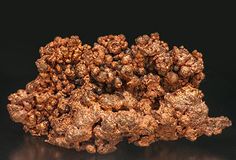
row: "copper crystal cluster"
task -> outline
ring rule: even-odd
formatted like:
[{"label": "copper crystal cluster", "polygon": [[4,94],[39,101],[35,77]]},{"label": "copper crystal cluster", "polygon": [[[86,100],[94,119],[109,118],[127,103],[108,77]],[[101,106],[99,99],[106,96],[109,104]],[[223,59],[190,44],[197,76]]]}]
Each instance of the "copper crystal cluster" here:
[{"label": "copper crystal cluster", "polygon": [[203,93],[198,89],[200,82],[204,79],[202,54],[196,50],[190,52],[182,46],[169,49],[168,44],[160,40],[158,32],[153,34],[141,36],[135,39],[135,44],[129,47],[124,35],[110,35],[99,37],[94,45],[83,44],[78,36],[72,36],[68,38],[57,37],[45,46],[40,48],[40,57],[36,62],[39,73],[36,79],[27,84],[25,90],[21,89],[9,96],[8,110],[13,121],[22,123],[25,131],[30,133],[35,136],[47,136],[46,141],[51,144],[67,148],[73,148],[78,151],[85,150],[90,153],[97,152],[103,154],[111,152],[117,149],[116,145],[123,140],[127,141],[141,147],[148,146],[152,143],[159,140],[175,140],[184,137],[192,141],[196,140],[198,136],[205,135],[210,136],[220,134],[224,128],[231,125],[231,121],[226,117],[221,116],[216,118],[208,117],[208,108],[203,100]]}]

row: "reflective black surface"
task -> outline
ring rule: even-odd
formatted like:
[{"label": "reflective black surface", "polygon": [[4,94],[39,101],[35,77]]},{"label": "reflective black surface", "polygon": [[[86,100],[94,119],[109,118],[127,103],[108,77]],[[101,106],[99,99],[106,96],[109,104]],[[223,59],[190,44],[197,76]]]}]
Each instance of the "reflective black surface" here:
[{"label": "reflective black surface", "polygon": [[5,131],[5,136],[0,138],[1,144],[0,148],[1,154],[1,159],[18,160],[45,160],[49,159],[62,160],[82,160],[86,159],[91,160],[121,160],[119,159],[130,160],[134,159],[137,160],[168,160],[172,159],[177,160],[232,160],[236,157],[236,146],[234,141],[235,139],[235,131],[233,128],[225,130],[224,134],[222,135],[209,138],[210,137],[202,137],[195,142],[190,142],[183,139],[178,141],[172,142],[158,142],[153,144],[147,148],[143,148],[137,147],[131,144],[123,143],[120,144],[117,151],[106,155],[93,154],[89,154],[85,152],[78,152],[53,146],[44,142],[43,138],[33,137],[27,134],[25,134],[14,125],[9,131]]},{"label": "reflective black surface", "polygon": [[[118,1],[106,2],[97,1],[85,2],[78,1],[74,3],[68,1],[52,3],[39,1],[32,1],[28,3],[20,1],[13,2],[1,3],[0,8],[0,160],[99,160],[103,159],[108,160],[185,160],[236,160],[236,129],[235,125],[236,117],[236,107],[235,103],[236,91],[236,64],[235,41],[236,34],[235,15],[235,6],[228,1],[219,2],[217,1],[188,1],[184,2],[174,1],[168,2],[155,0],[153,1],[132,1],[132,3]],[[39,47],[44,45],[52,40],[56,36],[62,36],[79,35],[84,43],[92,44],[98,36],[109,34],[125,34],[129,43],[134,43],[134,39],[139,35],[152,33],[150,32],[159,32],[162,39],[169,44],[170,48],[174,45],[179,46],[183,45],[190,51],[197,49],[203,53],[205,66],[206,79],[202,82],[200,87],[205,95],[204,99],[209,108],[209,116],[218,116],[222,115],[227,116],[232,120],[233,126],[224,130],[221,135],[209,137],[203,136],[193,143],[184,139],[172,142],[157,142],[146,148],[141,148],[125,142],[119,144],[118,150],[113,153],[107,155],[89,154],[85,152],[78,152],[53,146],[45,143],[43,137],[40,138],[34,137],[24,132],[21,125],[13,123],[10,119],[6,108],[8,95],[25,86],[30,81],[36,77],[38,72],[34,63],[39,56]]]},{"label": "reflective black surface", "polygon": [[43,143],[43,138],[39,138],[30,136],[30,135],[21,133],[21,131],[13,132],[17,130],[13,129],[11,133],[9,132],[7,136],[3,140],[1,137],[1,147],[0,147],[2,159],[17,160],[43,160],[47,159],[64,160],[118,160],[122,159],[126,160],[168,160],[172,159],[177,160],[232,160],[236,157],[236,148],[235,143],[231,141],[234,140],[235,136],[233,133],[233,129],[229,129],[221,136],[213,137],[209,138],[205,137],[200,138],[197,142],[190,142],[183,139],[178,141],[172,142],[158,142],[153,144],[147,148],[140,148],[135,146],[131,144],[123,143],[120,144],[117,151],[106,155],[93,154],[89,154],[85,152],[78,152],[53,146],[44,142]]}]

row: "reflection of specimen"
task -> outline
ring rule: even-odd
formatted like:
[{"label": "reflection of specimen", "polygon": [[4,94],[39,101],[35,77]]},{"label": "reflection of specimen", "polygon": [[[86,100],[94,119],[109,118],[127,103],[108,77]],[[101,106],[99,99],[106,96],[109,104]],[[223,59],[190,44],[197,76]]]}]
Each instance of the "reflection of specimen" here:
[{"label": "reflection of specimen", "polygon": [[[47,144],[47,143],[42,142],[40,138],[31,137],[27,135],[24,139],[23,143],[19,146],[12,150],[9,156],[9,160],[44,160],[48,159],[59,160],[85,160],[83,159],[90,160],[119,160],[121,159],[140,160],[146,159],[151,160],[171,160],[169,159],[180,160],[186,159],[191,160],[220,160],[229,159],[229,155],[225,154],[224,150],[221,149],[222,144],[217,145],[209,144],[203,147],[196,144],[190,143],[185,142],[181,140],[175,143],[171,142],[166,142],[162,141],[147,148],[142,148],[134,147],[126,143],[122,143],[118,146],[120,147],[117,151],[110,154],[103,155],[89,154],[85,152],[76,152],[73,150],[65,150],[62,148],[57,148]],[[207,150],[204,147],[209,147]]]},{"label": "reflection of specimen", "polygon": [[231,121],[227,117],[208,118],[208,108],[202,99],[203,95],[201,91],[197,89],[202,79],[204,79],[202,54],[195,50],[191,53],[183,47],[178,48],[174,47],[170,51],[167,44],[160,40],[158,34],[154,33],[149,36],[145,35],[138,37],[135,44],[128,48],[128,44],[123,35],[110,35],[97,38],[99,41],[92,46],[85,44],[83,46],[78,36],[63,39],[59,37],[40,49],[41,58],[36,63],[39,73],[38,77],[27,85],[25,90],[19,90],[15,93],[9,96],[8,110],[12,119],[23,124],[25,130],[36,136],[46,135],[49,143],[68,148],[74,148],[79,151],[85,150],[91,153],[99,152],[103,154],[114,151],[118,143],[124,139],[139,146],[148,146],[149,144],[158,140],[177,140],[178,138],[185,137],[192,141],[204,134],[208,136],[221,133],[222,129],[231,125]]}]

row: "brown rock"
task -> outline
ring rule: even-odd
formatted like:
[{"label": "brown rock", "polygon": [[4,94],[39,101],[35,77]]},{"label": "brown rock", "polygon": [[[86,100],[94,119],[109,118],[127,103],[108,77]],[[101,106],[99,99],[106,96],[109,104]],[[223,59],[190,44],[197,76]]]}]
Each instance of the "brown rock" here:
[{"label": "brown rock", "polygon": [[191,53],[182,46],[180,48],[174,47],[170,51],[167,44],[160,40],[159,34],[153,33],[154,34],[140,36],[135,40],[135,44],[129,48],[124,35],[110,35],[97,38],[98,42],[91,46],[82,43],[78,36],[72,36],[69,38],[56,37],[54,41],[40,48],[40,57],[36,62],[39,73],[36,79],[28,83],[25,90],[21,89],[9,96],[8,110],[13,121],[23,124],[25,131],[37,136],[47,136],[47,142],[56,145],[67,148],[73,148],[78,151],[85,150],[90,153],[98,152],[102,154],[112,152],[116,149],[116,145],[125,138],[131,143],[143,147],[145,147],[158,140],[175,140],[184,137],[192,141],[196,140],[198,136],[205,135],[210,136],[220,134],[224,128],[231,126],[231,121],[227,118],[222,116],[214,118],[208,116],[208,108],[203,100],[203,94],[198,88],[200,82],[204,79],[202,54],[195,50]]}]

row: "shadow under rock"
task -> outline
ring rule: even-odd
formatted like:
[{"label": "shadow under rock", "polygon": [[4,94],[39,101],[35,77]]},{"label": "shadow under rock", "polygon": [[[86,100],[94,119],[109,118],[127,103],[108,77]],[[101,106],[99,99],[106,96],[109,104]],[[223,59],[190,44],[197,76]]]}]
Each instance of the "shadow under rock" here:
[{"label": "shadow under rock", "polygon": [[149,147],[145,148],[137,147],[132,144],[127,144],[125,141],[118,145],[118,149],[114,152],[106,155],[92,154],[85,152],[77,152],[74,150],[72,150],[61,148],[45,143],[42,138],[34,137],[25,134],[24,139],[24,143],[19,146],[13,150],[11,152],[9,156],[9,160],[48,160],[46,159],[55,160],[101,160],[99,159],[106,160],[133,160],[131,159],[140,160],[173,160],[225,160],[226,158],[224,154],[220,153],[212,147],[212,148],[208,145],[200,146],[186,140],[182,139],[178,141],[170,142],[158,142],[153,144]]}]

